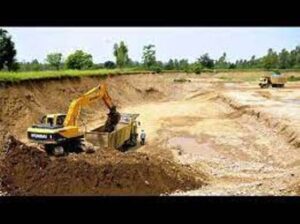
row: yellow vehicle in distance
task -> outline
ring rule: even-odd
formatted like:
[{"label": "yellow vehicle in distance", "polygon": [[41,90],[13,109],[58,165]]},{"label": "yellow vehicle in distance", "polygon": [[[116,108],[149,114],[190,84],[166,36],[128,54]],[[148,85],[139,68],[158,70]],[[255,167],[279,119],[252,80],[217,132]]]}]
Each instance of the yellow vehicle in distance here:
[{"label": "yellow vehicle in distance", "polygon": [[277,74],[273,73],[272,75],[266,75],[260,78],[259,86],[262,88],[269,88],[270,86],[279,88],[283,88],[287,81],[287,77],[285,75],[281,74]]}]

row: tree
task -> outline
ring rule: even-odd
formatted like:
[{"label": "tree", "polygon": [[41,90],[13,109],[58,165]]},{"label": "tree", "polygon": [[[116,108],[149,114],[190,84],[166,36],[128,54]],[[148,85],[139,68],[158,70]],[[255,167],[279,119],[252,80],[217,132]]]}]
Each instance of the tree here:
[{"label": "tree", "polygon": [[42,70],[42,66],[37,59],[34,59],[30,64],[30,70],[33,71],[38,71]]},{"label": "tree", "polygon": [[250,60],[249,64],[249,68],[250,67],[252,68],[256,66],[256,60],[255,55],[253,55]]},{"label": "tree", "polygon": [[206,54],[202,55],[198,60],[198,61],[202,66],[204,68],[208,68],[210,69],[214,67],[214,61],[211,59],[210,58],[207,52]]},{"label": "tree", "polygon": [[199,62],[196,62],[191,65],[192,71],[196,74],[201,74],[203,68],[202,64],[198,61]]},{"label": "tree", "polygon": [[127,61],[126,67],[132,68],[136,68],[141,67],[140,63],[137,61],[133,61],[132,59],[128,58],[128,63]]},{"label": "tree", "polygon": [[172,59],[168,59],[170,60],[166,63],[165,68],[167,70],[173,70],[174,68],[174,63]]},{"label": "tree", "polygon": [[175,70],[179,70],[179,62],[176,58],[174,61],[174,66]]},{"label": "tree", "polygon": [[188,71],[189,69],[189,63],[187,59],[181,59],[179,62],[179,69],[181,70]]},{"label": "tree", "polygon": [[292,50],[290,53],[289,58],[289,63],[291,68],[295,67],[296,63],[297,54],[296,50]]},{"label": "tree", "polygon": [[8,36],[8,32],[6,30],[2,29],[0,29],[0,70],[6,67],[7,67],[8,70],[12,70],[17,67],[15,65],[16,61],[15,57],[17,52],[16,52],[14,43],[11,39],[11,36]]},{"label": "tree", "polygon": [[233,63],[229,63],[229,64],[228,68],[231,69],[235,69],[236,68],[236,64]]},{"label": "tree", "polygon": [[53,54],[48,54],[46,60],[50,65],[51,66],[55,68],[56,70],[60,70],[59,69],[62,63],[62,54],[60,53],[51,53]]},{"label": "tree", "polygon": [[157,61],[156,64],[156,66],[162,69],[163,69],[163,62],[161,61]]},{"label": "tree", "polygon": [[300,68],[300,46],[296,46],[296,48],[289,53],[288,62],[289,60],[289,68]]},{"label": "tree", "polygon": [[127,64],[129,60],[128,53],[128,49],[124,42],[122,40],[118,46],[117,42],[114,46],[114,51],[113,53],[116,58],[116,63],[119,68],[123,68]]},{"label": "tree", "polygon": [[104,67],[108,69],[111,69],[116,68],[116,64],[112,61],[107,61],[104,63]]},{"label": "tree", "polygon": [[290,63],[289,52],[285,49],[283,49],[280,53],[278,57],[279,67],[281,69],[286,69],[291,67]]},{"label": "tree", "polygon": [[149,44],[151,45],[144,46],[143,51],[143,63],[145,67],[150,68],[150,67],[155,65],[156,63],[156,55],[155,57],[156,51],[154,50],[155,46],[156,45]]},{"label": "tree", "polygon": [[92,55],[89,54],[82,51],[83,50],[78,50],[74,53],[69,55],[65,63],[67,68],[70,69],[78,69],[78,70],[91,68],[93,66]]},{"label": "tree", "polygon": [[222,56],[216,61],[215,67],[218,68],[226,68],[228,67],[228,63],[226,61],[226,53],[224,52]]},{"label": "tree", "polygon": [[265,57],[264,56],[262,60],[263,62],[263,67],[267,69],[276,68],[278,67],[278,58],[277,53],[273,51],[274,50],[270,48],[268,51],[268,53]]}]

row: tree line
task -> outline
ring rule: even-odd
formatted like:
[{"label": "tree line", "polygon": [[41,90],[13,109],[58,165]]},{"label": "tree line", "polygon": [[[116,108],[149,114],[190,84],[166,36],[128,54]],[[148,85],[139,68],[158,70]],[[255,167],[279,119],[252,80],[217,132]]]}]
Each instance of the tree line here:
[{"label": "tree line", "polygon": [[129,51],[127,46],[124,41],[114,44],[113,49],[113,54],[115,58],[115,61],[107,61],[103,63],[94,63],[92,55],[81,50],[78,50],[67,56],[64,61],[63,56],[60,52],[54,52],[46,56],[44,63],[40,62],[36,59],[35,59],[30,62],[17,62],[16,57],[17,52],[11,37],[6,30],[0,28],[0,70],[19,71],[36,71],[49,70],[72,69],[82,70],[89,69],[96,69],[105,68],[109,69],[120,68],[135,68],[153,70],[158,72],[162,70],[179,70],[187,72],[192,72],[199,73],[204,69],[288,69],[300,69],[300,45],[290,51],[283,49],[278,53],[270,48],[265,56],[258,58],[254,55],[248,60],[244,59],[237,60],[233,63],[227,60],[227,54],[224,52],[221,57],[216,60],[212,59],[208,53],[202,54],[195,62],[190,62],[186,59],[170,59],[166,62],[158,61],[156,58],[156,54],[155,45],[150,44],[143,47],[143,54],[141,62],[131,60],[128,53]]}]

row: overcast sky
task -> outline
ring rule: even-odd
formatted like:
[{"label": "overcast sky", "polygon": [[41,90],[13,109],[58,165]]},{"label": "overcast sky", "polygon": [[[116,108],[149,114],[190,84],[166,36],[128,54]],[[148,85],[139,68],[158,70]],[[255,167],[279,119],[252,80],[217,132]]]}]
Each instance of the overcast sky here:
[{"label": "overcast sky", "polygon": [[212,58],[217,59],[226,51],[229,61],[234,61],[241,58],[248,59],[253,55],[259,57],[265,54],[270,47],[278,51],[284,48],[291,50],[300,44],[300,28],[295,27],[283,28],[276,27],[260,28],[229,28],[224,27],[220,28],[206,28],[180,27],[168,28],[164,27],[156,28],[137,27],[91,28],[82,28],[78,27],[70,28],[51,28],[31,27],[27,28],[9,27],[2,27],[9,32],[16,46],[18,60],[30,61],[37,58],[40,61],[44,61],[47,54],[53,52],[59,52],[63,53],[64,57],[78,49],[84,50],[92,54],[95,63],[103,62],[107,60],[114,60],[113,53],[113,44],[122,40],[128,45],[129,53],[129,57],[135,60],[141,61],[143,45],[154,44],[156,47],[156,55],[158,60],[165,61],[171,58],[186,58],[191,62],[197,59],[201,55],[207,52]]}]

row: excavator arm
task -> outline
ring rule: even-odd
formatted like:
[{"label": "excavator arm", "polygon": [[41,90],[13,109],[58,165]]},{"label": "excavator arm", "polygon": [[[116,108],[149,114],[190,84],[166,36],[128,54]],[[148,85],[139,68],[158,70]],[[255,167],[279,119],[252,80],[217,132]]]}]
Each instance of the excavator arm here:
[{"label": "excavator arm", "polygon": [[101,84],[96,87],[92,89],[80,97],[76,99],[71,103],[69,107],[68,112],[64,121],[64,126],[77,126],[78,116],[79,118],[80,112],[82,107],[87,106],[96,101],[99,99],[102,99],[107,107],[108,107],[110,111],[114,106],[112,102],[112,100],[107,91],[107,87],[106,84]]}]

